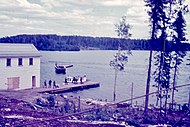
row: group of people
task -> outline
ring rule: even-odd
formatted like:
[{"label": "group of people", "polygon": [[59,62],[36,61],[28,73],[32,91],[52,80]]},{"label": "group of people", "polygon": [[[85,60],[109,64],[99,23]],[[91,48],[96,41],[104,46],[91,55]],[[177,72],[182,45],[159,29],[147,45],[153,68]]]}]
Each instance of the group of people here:
[{"label": "group of people", "polygon": [[[78,78],[76,77],[72,77],[72,80],[71,77],[65,77],[65,82],[64,80],[65,85],[69,85],[67,84],[70,83],[77,84],[78,82]],[[80,82],[82,85],[83,81],[82,83],[82,78],[80,78]]]},{"label": "group of people", "polygon": [[[84,77],[76,76],[78,77],[65,77],[64,83],[66,84],[64,85],[68,85],[68,83],[69,83],[77,84],[78,83],[82,84],[87,81],[86,75],[82,76]],[[44,83],[43,88],[59,88],[59,87],[58,83],[57,85],[55,81],[49,80],[47,84],[47,82],[45,79]]]},{"label": "group of people", "polygon": [[83,81],[82,83],[82,77],[73,77],[72,83],[77,84],[78,82],[79,80],[82,85]]},{"label": "group of people", "polygon": [[84,77],[76,76],[78,77],[66,77],[64,82],[66,86],[67,85],[69,84],[67,83],[73,83],[74,84],[81,83],[82,84],[87,81],[86,75],[82,76]]},{"label": "group of people", "polygon": [[48,85],[45,79],[43,88],[58,88],[60,86],[56,85],[56,82],[54,80],[52,85],[52,80],[49,80],[48,83]]}]

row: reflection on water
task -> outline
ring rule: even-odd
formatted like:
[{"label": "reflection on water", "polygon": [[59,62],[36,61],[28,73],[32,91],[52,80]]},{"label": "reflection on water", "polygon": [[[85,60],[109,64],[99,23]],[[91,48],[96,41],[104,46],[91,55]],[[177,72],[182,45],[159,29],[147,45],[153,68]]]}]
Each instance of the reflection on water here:
[{"label": "reflection on water", "polygon": [[[42,56],[41,61],[41,83],[42,85],[44,80],[55,80],[57,84],[63,85],[64,77],[69,75],[72,76],[80,76],[87,75],[87,78],[93,81],[101,82],[101,87],[97,88],[79,91],[67,94],[74,96],[80,96],[83,98],[106,99],[112,102],[113,94],[114,70],[109,66],[109,62],[113,59],[113,55],[117,52],[116,51],[94,50],[92,51],[69,52],[65,51],[61,52],[57,51],[41,51]],[[130,94],[131,84],[134,83],[134,97],[142,95],[145,93],[145,88],[147,73],[149,51],[133,51],[133,56],[129,56],[129,62],[127,63],[125,71],[119,73],[117,81],[117,101],[125,100],[130,98]],[[190,77],[190,67],[185,66],[186,61],[180,68],[177,84],[178,85],[186,84],[190,82],[189,75]],[[54,65],[56,62],[66,64],[73,64],[73,67],[67,69],[67,74],[65,75],[60,74],[56,74],[54,70]],[[184,88],[185,87],[177,89],[180,90],[176,94],[176,101],[180,103],[188,102],[188,87]],[[151,96],[150,100],[154,104],[155,96]],[[143,103],[144,99],[139,99],[137,103]],[[155,90],[155,88],[151,88],[151,91]],[[154,85],[153,81],[151,85]]]}]

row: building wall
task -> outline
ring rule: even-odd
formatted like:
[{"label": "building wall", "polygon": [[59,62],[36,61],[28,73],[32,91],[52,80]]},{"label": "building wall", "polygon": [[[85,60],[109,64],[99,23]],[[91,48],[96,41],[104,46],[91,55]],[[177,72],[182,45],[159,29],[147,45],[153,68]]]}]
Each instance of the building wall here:
[{"label": "building wall", "polygon": [[8,87],[7,82],[8,84],[7,78],[15,77],[19,77],[19,89],[33,88],[32,87],[32,76],[36,76],[36,87],[40,87],[40,57],[31,57],[30,58],[33,58],[33,65],[29,65],[29,61],[29,57],[25,57],[21,57],[23,60],[23,65],[21,66],[18,65],[18,58],[14,58],[8,57],[11,58],[11,66],[7,66],[6,63],[7,62],[7,58],[0,58],[0,89],[8,89]]}]

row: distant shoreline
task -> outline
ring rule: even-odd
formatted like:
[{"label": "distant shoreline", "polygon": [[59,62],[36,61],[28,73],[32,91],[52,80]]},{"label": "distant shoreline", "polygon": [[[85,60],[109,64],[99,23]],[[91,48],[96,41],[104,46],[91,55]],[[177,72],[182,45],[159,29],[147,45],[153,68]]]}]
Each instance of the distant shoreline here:
[{"label": "distant shoreline", "polygon": [[[23,35],[19,35],[7,37],[0,38],[0,43],[32,43],[38,50],[47,51],[70,51],[91,50],[118,50],[118,46],[119,47],[123,50],[147,50],[160,51],[164,48],[161,45],[161,41],[160,43],[158,39],[153,42],[147,39],[123,39],[119,38],[103,37],[99,37],[79,36],[74,36],[76,35],[70,36],[61,36],[54,34],[44,34],[29,35],[25,34]],[[190,51],[190,44],[186,42],[182,43],[179,47],[174,43],[170,42],[165,45],[165,51],[172,51],[176,50],[185,51]]]}]

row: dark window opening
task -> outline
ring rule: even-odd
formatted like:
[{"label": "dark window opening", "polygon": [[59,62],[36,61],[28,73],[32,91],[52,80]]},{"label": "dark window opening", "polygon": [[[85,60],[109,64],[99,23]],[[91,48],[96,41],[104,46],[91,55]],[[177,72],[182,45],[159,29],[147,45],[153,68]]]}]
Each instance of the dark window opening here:
[{"label": "dark window opening", "polygon": [[18,65],[21,66],[23,65],[22,58],[18,58]]},{"label": "dark window opening", "polygon": [[29,58],[29,65],[33,65],[33,58]]},{"label": "dark window opening", "polygon": [[11,59],[9,58],[7,58],[6,66],[7,64],[7,66],[11,66]]}]

